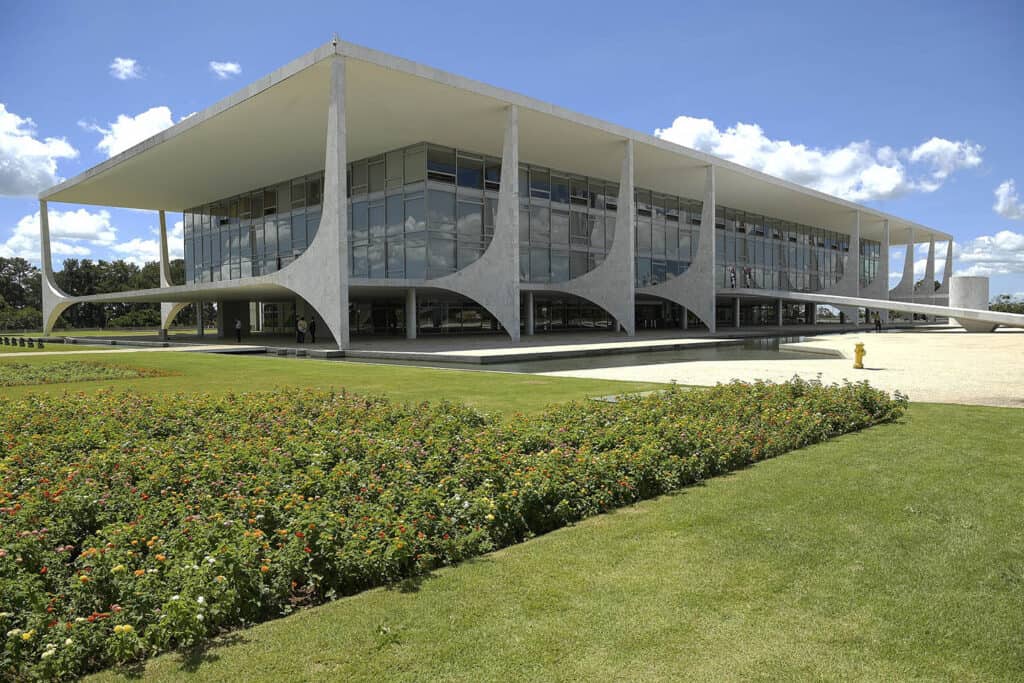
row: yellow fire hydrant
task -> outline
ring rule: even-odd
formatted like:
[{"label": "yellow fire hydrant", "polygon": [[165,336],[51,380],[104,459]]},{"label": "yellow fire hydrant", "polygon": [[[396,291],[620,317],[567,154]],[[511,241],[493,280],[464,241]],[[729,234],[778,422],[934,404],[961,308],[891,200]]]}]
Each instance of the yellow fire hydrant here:
[{"label": "yellow fire hydrant", "polygon": [[855,360],[853,367],[855,369],[864,369],[863,360],[864,356],[866,355],[866,351],[863,343],[856,343],[854,352]]}]

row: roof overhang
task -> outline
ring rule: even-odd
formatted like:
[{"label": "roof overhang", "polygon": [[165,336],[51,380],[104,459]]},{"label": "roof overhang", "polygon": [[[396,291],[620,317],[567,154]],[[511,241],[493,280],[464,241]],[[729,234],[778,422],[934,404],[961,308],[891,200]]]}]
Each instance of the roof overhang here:
[{"label": "roof overhang", "polygon": [[848,233],[859,210],[862,237],[879,240],[888,219],[891,244],[905,244],[912,227],[915,241],[952,238],[948,234],[803,187],[688,148],[504,90],[355,45],[340,42],[319,47],[228,98],[40,195],[47,201],[177,211],[324,169],[330,68],[329,59],[336,54],[346,56],[347,159],[360,159],[424,140],[500,157],[506,106],[519,105],[519,160],[573,173],[618,181],[624,140],[634,140],[635,186],[697,199],[702,198],[706,166],[715,165],[717,201],[721,205]]}]

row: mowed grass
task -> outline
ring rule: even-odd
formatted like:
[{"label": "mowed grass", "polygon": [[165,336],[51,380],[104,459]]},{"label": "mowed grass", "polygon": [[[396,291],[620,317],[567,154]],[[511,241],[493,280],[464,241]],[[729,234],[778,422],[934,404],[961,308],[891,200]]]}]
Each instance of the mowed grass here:
[{"label": "mowed grass", "polygon": [[[204,651],[162,656],[133,673],[152,680],[522,681],[527,680],[1021,680],[1024,676],[1024,483],[1021,474],[1024,413],[1019,409],[916,405],[904,420],[807,448],[684,491],[590,520],[430,576],[418,583],[367,592],[231,635]],[[106,671],[98,680],[118,679],[122,674]]]},{"label": "mowed grass", "polygon": [[[399,402],[435,401],[445,399],[461,402],[487,412],[515,413],[536,411],[549,404],[590,397],[656,389],[664,385],[603,380],[548,377],[522,374],[467,371],[276,357],[262,355],[240,356],[170,351],[139,351],[127,353],[75,354],[74,359],[163,370],[175,374],[171,376],[68,384],[22,386],[5,388],[5,396],[17,397],[32,393],[62,394],[69,391],[88,392],[104,389],[165,393],[194,392],[216,393],[260,391],[286,387],[304,387],[352,391],[367,394],[384,394]],[[54,360],[66,360],[67,356],[19,357],[18,362],[45,363]],[[0,372],[4,360],[0,355]]]}]

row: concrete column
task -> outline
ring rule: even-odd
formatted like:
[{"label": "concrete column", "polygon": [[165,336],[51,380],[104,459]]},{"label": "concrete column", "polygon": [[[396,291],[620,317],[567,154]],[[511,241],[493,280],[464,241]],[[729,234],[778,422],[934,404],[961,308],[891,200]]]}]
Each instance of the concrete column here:
[{"label": "concrete column", "polygon": [[345,57],[337,55],[331,58],[326,138],[324,191],[320,226],[312,242],[298,261],[273,274],[273,280],[295,293],[319,313],[329,333],[334,337],[339,349],[347,348],[350,341],[349,318],[349,281],[347,183],[346,68]]},{"label": "concrete column", "polygon": [[205,335],[205,327],[203,317],[204,302],[198,300],[196,303],[197,335],[201,337]]},{"label": "concrete column", "polygon": [[[935,282],[935,241],[933,235],[929,240],[929,246],[924,279],[921,291],[917,294],[926,298],[929,304],[934,297],[935,293],[934,280]],[[933,318],[933,316],[928,317]]]},{"label": "concrete column", "polygon": [[784,323],[783,308],[783,300],[779,299],[777,302],[777,326],[782,327]]},{"label": "concrete column", "polygon": [[431,286],[459,293],[479,303],[497,319],[513,342],[520,341],[521,313],[519,261],[519,201],[518,172],[519,145],[518,106],[510,105],[505,111],[500,181],[494,234],[488,247],[479,259],[454,273],[431,281]]},{"label": "concrete column", "polygon": [[526,310],[525,335],[531,336],[535,334],[535,311],[534,294],[531,290],[524,293]]},{"label": "concrete column", "polygon": [[815,325],[817,324],[817,304],[812,303],[807,305],[807,311],[805,315],[810,324]]},{"label": "concrete column", "polygon": [[734,298],[734,325],[736,329],[740,328],[741,324],[741,302],[739,297]]},{"label": "concrete column", "polygon": [[[873,294],[878,298],[889,299],[889,260],[890,238],[890,224],[888,219],[885,219],[883,227],[883,237],[880,252],[880,256],[879,271],[876,276],[880,281],[873,289]],[[878,313],[879,318],[883,324],[887,324],[889,316],[888,310],[880,310]]]},{"label": "concrete column", "polygon": [[688,317],[689,311],[684,305],[682,308],[682,329],[687,331],[688,327]]},{"label": "concrete column", "polygon": [[44,336],[49,335],[61,313],[72,304],[71,298],[57,286],[52,266],[51,246],[48,219],[48,206],[46,200],[40,200],[40,225],[42,312]]},{"label": "concrete column", "polygon": [[706,324],[709,332],[714,333],[716,329],[716,316],[717,266],[715,260],[715,230],[716,184],[714,167],[710,165],[705,168],[705,187],[703,197],[702,215],[696,252],[688,270],[684,273],[657,285],[642,288],[641,292],[673,301],[691,311]]},{"label": "concrete column", "polygon": [[417,338],[417,296],[415,288],[410,287],[406,290],[405,307],[406,338],[412,340]]},{"label": "concrete column", "polygon": [[[160,288],[173,287],[169,262],[169,252],[166,221],[165,211],[159,210],[160,259],[159,266]],[[161,312],[161,320],[159,334],[162,339],[166,339],[168,335],[168,330],[176,316],[189,305],[188,302],[162,302],[160,306]]]}]

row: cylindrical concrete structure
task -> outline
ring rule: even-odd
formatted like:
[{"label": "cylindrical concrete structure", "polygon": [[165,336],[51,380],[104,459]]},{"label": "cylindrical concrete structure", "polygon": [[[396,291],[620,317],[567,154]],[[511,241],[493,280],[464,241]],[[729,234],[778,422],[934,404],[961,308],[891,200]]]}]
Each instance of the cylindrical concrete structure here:
[{"label": "cylindrical concrete structure", "polygon": [[[949,307],[954,308],[963,308],[979,310],[988,310],[989,302],[989,278],[980,276],[955,276],[950,279],[949,290]],[[992,332],[998,326],[990,323],[978,321],[967,321],[952,319],[968,332]]]}]

